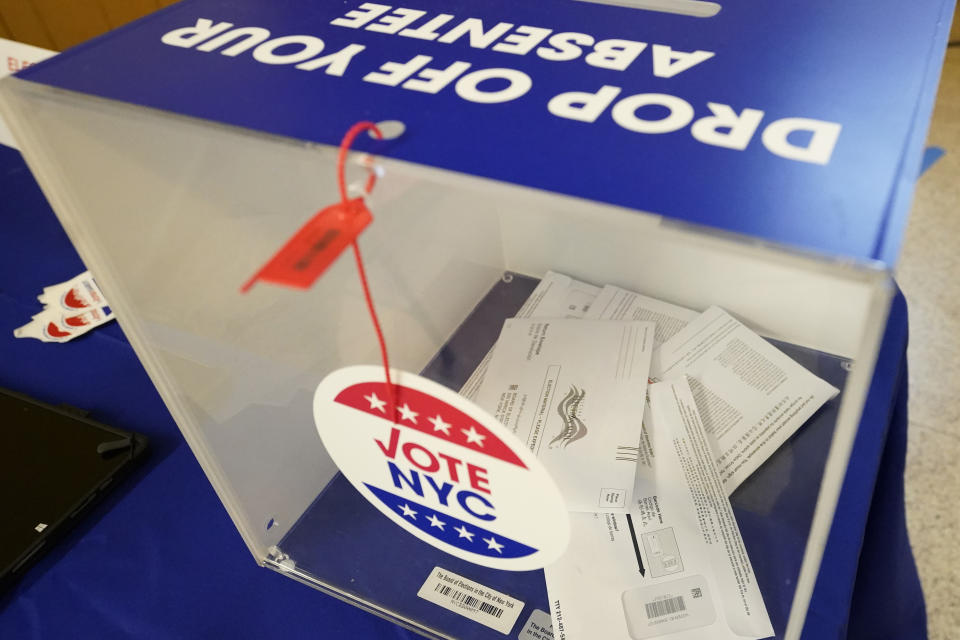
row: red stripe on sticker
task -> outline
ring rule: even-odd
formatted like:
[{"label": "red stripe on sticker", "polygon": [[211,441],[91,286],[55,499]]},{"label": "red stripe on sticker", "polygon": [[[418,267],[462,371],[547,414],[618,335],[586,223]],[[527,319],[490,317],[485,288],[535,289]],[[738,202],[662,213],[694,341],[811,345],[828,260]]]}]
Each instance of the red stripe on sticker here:
[{"label": "red stripe on sticker", "polygon": [[71,332],[62,330],[53,322],[49,322],[46,328],[46,331],[49,336],[55,338],[62,338],[67,337],[72,335]]},{"label": "red stripe on sticker", "polygon": [[[517,466],[527,468],[511,448],[478,421],[455,407],[426,393],[399,385],[394,385],[397,408],[397,425],[415,430]],[[387,419],[388,406],[385,382],[366,382],[353,385],[339,392],[334,401],[368,414]]]},{"label": "red stripe on sticker", "polygon": [[65,307],[76,309],[80,309],[88,307],[89,305],[83,298],[76,288],[71,288],[65,295],[63,301]]},{"label": "red stripe on sticker", "polygon": [[89,324],[89,321],[85,319],[84,315],[73,316],[64,318],[63,323],[71,327],[81,327]]}]

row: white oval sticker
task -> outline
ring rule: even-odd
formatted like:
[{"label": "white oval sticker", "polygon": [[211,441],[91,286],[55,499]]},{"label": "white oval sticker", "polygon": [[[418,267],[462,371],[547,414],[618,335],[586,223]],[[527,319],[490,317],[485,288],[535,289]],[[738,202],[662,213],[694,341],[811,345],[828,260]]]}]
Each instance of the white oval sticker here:
[{"label": "white oval sticker", "polygon": [[416,537],[453,555],[484,566],[517,571],[542,568],[560,556],[569,541],[569,520],[563,500],[547,471],[525,446],[493,417],[453,390],[411,373],[391,370],[397,408],[397,423],[387,419],[388,403],[383,368],[374,366],[353,366],[330,373],[318,386],[314,400],[314,418],[323,443],[345,477],[377,509]]}]

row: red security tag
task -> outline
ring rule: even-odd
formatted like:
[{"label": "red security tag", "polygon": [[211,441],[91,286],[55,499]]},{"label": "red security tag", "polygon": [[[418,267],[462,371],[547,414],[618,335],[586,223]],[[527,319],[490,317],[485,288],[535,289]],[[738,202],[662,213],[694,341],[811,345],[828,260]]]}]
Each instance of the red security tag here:
[{"label": "red security tag", "polygon": [[362,198],[345,201],[334,204],[320,211],[297,231],[277,253],[242,287],[241,291],[246,292],[256,281],[260,280],[306,290],[354,240],[373,219]]}]

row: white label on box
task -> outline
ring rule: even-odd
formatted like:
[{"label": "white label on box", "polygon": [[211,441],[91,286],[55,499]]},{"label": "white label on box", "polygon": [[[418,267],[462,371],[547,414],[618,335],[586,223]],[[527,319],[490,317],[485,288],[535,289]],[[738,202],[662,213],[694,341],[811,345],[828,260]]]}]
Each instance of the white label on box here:
[{"label": "white label on box", "polygon": [[518,640],[554,640],[551,618],[549,613],[540,609],[534,609],[531,613],[522,629],[518,635]]},{"label": "white label on box", "polygon": [[[508,595],[489,588],[479,583],[439,567],[435,567],[418,592],[419,597],[504,634],[508,634],[516,622],[524,607],[524,603]],[[550,618],[546,615],[546,622],[549,629]]]}]

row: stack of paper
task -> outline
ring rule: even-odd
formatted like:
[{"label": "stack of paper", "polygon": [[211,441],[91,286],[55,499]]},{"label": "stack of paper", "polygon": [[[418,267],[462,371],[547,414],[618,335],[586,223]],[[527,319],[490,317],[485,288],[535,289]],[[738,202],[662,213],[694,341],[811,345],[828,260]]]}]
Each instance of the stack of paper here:
[{"label": "stack of paper", "polygon": [[555,637],[563,639],[732,638],[766,639],[774,634],[728,496],[839,390],[806,370],[717,306],[700,313],[613,286],[599,288],[549,271],[515,318],[506,321],[497,343],[461,390],[505,424],[542,460],[564,494],[571,517],[571,544],[564,556],[545,571]]}]

